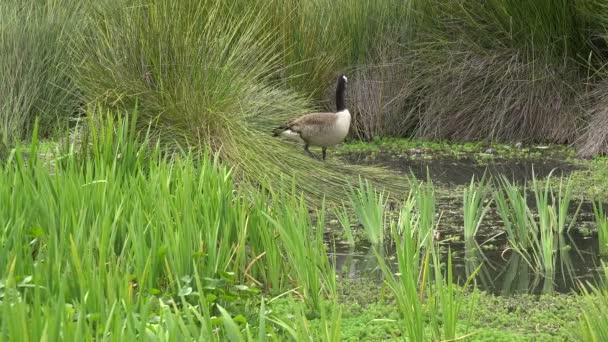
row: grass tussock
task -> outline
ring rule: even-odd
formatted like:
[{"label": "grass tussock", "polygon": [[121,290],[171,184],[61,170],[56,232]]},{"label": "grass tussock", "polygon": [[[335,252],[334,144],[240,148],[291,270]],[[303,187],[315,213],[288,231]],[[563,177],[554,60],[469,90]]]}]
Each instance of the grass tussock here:
[{"label": "grass tussock", "polygon": [[166,0],[152,0],[141,6],[117,6],[113,0],[100,4],[91,20],[90,36],[84,36],[75,53],[84,61],[74,70],[88,102],[101,102],[110,107],[131,108],[137,103],[143,128],[153,121],[155,138],[166,144],[192,147],[197,154],[207,149],[220,153],[222,160],[238,168],[242,176],[267,188],[281,179],[282,175],[297,176],[299,189],[318,200],[324,195],[335,198],[345,191],[345,187],[360,174],[373,178],[386,178],[385,185],[399,182],[381,172],[362,168],[348,168],[338,162],[319,163],[269,134],[273,125],[288,118],[311,110],[308,101],[293,91],[280,87],[275,78],[282,71],[281,61],[285,56],[276,52],[280,47],[277,32],[265,30],[273,18],[268,12],[268,4],[259,4],[246,8],[216,0],[174,2]]},{"label": "grass tussock", "polygon": [[40,135],[45,136],[53,134],[58,127],[63,127],[76,110],[79,101],[77,89],[67,69],[73,64],[69,51],[69,38],[77,32],[81,23],[83,5],[79,2],[68,0],[58,0],[45,2],[10,0],[0,3],[0,95],[3,99],[0,104],[0,153],[5,152],[16,142],[30,137],[36,115],[40,121]]},{"label": "grass tussock", "polygon": [[[480,5],[470,1],[353,1],[263,1],[240,0],[229,3],[213,0],[181,2],[177,5],[163,0],[106,0],[96,3],[56,0],[37,7],[34,1],[10,1],[2,3],[2,28],[4,92],[10,100],[3,108],[4,145],[26,135],[35,115],[41,116],[41,134],[55,126],[52,117],[71,116],[77,100],[99,102],[130,109],[136,97],[140,100],[142,119],[158,119],[161,134],[182,144],[209,143],[216,150],[233,151],[258,140],[259,131],[307,110],[333,108],[331,96],[335,75],[347,71],[352,81],[349,102],[355,117],[353,136],[369,139],[377,135],[415,136],[425,138],[513,140],[536,142],[580,143],[582,154],[591,155],[604,151],[603,79],[602,67],[608,57],[606,40],[608,9],[599,1],[539,1],[523,5],[513,0],[492,0]],[[276,146],[273,160],[289,152]],[[290,170],[303,164],[292,159]]]}]

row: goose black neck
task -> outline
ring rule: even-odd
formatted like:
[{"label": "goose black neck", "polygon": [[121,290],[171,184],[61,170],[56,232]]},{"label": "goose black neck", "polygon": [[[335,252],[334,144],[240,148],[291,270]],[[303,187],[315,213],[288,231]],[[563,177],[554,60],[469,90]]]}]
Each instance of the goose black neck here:
[{"label": "goose black neck", "polygon": [[345,83],[343,79],[339,79],[336,90],[336,101],[337,113],[346,109],[345,102]]}]

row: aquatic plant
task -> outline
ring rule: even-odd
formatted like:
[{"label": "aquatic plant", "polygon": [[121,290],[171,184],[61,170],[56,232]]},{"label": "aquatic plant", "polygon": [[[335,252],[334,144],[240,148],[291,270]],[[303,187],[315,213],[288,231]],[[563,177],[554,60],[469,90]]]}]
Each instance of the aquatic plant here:
[{"label": "aquatic plant", "polygon": [[416,227],[417,231],[416,237],[420,240],[419,245],[424,248],[430,248],[433,240],[437,224],[436,215],[436,199],[434,185],[427,172],[427,179],[423,182],[419,182],[413,177],[410,178],[410,183],[413,190],[410,194],[413,194],[416,203],[417,221]]},{"label": "aquatic plant", "polygon": [[344,234],[347,242],[351,247],[355,245],[355,240],[353,236],[352,227],[350,221],[349,214],[349,210],[347,206],[343,203],[341,209],[335,208],[334,212],[340,224],[344,230]]},{"label": "aquatic plant", "polygon": [[524,184],[521,190],[504,177],[500,181],[500,188],[494,194],[498,211],[504,224],[510,246],[527,261],[530,267],[536,272],[544,276],[544,292],[548,293],[552,291],[557,257],[558,253],[562,256],[559,260],[563,275],[568,274],[572,275],[573,266],[567,252],[571,249],[565,239],[565,235],[575,224],[582,200],[574,213],[570,215],[570,204],[572,196],[572,182],[570,178],[565,181],[561,178],[556,192],[550,176],[541,183],[533,174],[531,189],[534,195],[536,210],[538,221],[534,216],[528,205],[526,197],[527,188]]},{"label": "aquatic plant", "polygon": [[369,240],[373,245],[380,245],[384,242],[385,228],[385,207],[387,200],[384,192],[379,192],[366,180],[360,180],[358,188],[352,187],[349,195],[350,203],[356,214],[359,222],[363,225],[364,229]]},{"label": "aquatic plant", "polygon": [[491,190],[490,185],[486,180],[484,175],[476,186],[474,177],[473,177],[468,187],[463,190],[463,205],[464,235],[464,239],[468,241],[473,240],[480,226],[485,215],[489,209],[492,202],[488,201],[484,207],[484,200]]},{"label": "aquatic plant", "polygon": [[402,318],[406,335],[408,340],[425,341],[428,333],[425,328],[425,314],[429,314],[432,334],[434,338],[439,340],[456,338],[456,328],[462,310],[465,306],[470,310],[474,310],[475,302],[474,297],[464,298],[465,291],[477,273],[479,267],[469,276],[464,286],[458,291],[453,279],[451,253],[448,253],[447,269],[444,277],[438,246],[434,245],[432,238],[420,238],[419,235],[428,233],[420,228],[420,218],[416,212],[415,207],[419,200],[413,189],[405,199],[397,223],[391,223],[391,234],[395,243],[398,268],[398,273],[393,274],[387,265],[382,255],[374,248],[378,261],[386,279],[388,285],[395,296]]},{"label": "aquatic plant", "polygon": [[[544,293],[551,292],[553,288],[552,284],[555,270],[555,263],[558,253],[562,254],[561,263],[561,267],[563,271],[571,273],[572,269],[570,259],[566,256],[570,247],[566,244],[564,233],[572,228],[576,221],[580,205],[572,215],[569,214],[569,205],[572,194],[571,181],[569,178],[564,185],[563,178],[560,177],[559,188],[556,192],[551,181],[551,174],[544,182],[544,186],[533,175],[532,182],[532,188],[536,201],[536,207],[538,215],[539,232],[540,236],[532,236],[531,252],[535,262],[534,266],[539,267],[545,278]],[[571,221],[566,225],[568,219]]]},{"label": "aquatic plant", "polygon": [[[430,303],[430,310],[431,314],[440,318],[431,319],[431,325],[433,329],[434,336],[436,340],[454,340],[458,338],[457,333],[457,324],[461,317],[462,310],[467,309],[469,316],[468,322],[477,304],[475,287],[471,293],[467,293],[470,283],[473,281],[481,267],[481,264],[470,274],[461,288],[457,288],[454,282],[451,250],[448,250],[447,259],[445,266],[445,276],[442,271],[443,267],[440,261],[440,256],[438,252],[432,252],[434,276],[434,280],[433,284],[429,286],[429,297],[434,301]],[[463,333],[468,335],[468,330]]]},{"label": "aquatic plant", "polygon": [[538,234],[538,227],[535,221],[532,213],[527,203],[527,193],[525,184],[522,186],[521,190],[513,183],[509,181],[506,177],[502,176],[499,180],[497,188],[493,193],[498,213],[501,217],[510,246],[520,253],[524,254],[530,247],[532,243],[531,236]]},{"label": "aquatic plant", "polygon": [[[604,284],[600,286],[593,286],[589,284],[581,286],[582,292],[581,307],[582,315],[579,320],[579,333],[575,337],[583,341],[599,342],[608,339],[608,289]],[[604,266],[604,280],[608,280],[608,267]]]},{"label": "aquatic plant", "polygon": [[264,312],[259,312],[260,291],[266,287],[266,293],[294,293],[294,284],[301,299],[314,308],[325,297],[331,297],[335,287],[335,274],[324,251],[321,225],[311,237],[308,212],[304,204],[282,191],[263,195],[244,184],[235,190],[231,171],[211,155],[194,156],[185,151],[167,157],[158,144],[139,134],[135,123],[137,112],[116,121],[114,114],[102,110],[91,118],[87,141],[80,146],[58,147],[55,159],[37,159],[37,135],[33,137],[28,160],[19,146],[0,167],[0,237],[3,247],[0,251],[0,262],[6,266],[0,285],[1,335],[17,339],[59,339],[66,336],[82,339],[112,336],[134,339],[143,334],[151,338],[169,335],[191,339],[207,338],[218,340],[239,335],[258,334],[256,327],[262,325],[272,337],[284,334],[283,328],[267,320]]},{"label": "aquatic plant", "polygon": [[427,281],[429,260],[428,255],[423,254],[420,243],[422,240],[417,236],[422,233],[418,228],[418,224],[413,211],[415,200],[413,196],[408,196],[406,202],[403,207],[408,209],[401,210],[398,227],[391,225],[391,234],[396,246],[396,253],[398,265],[398,274],[393,274],[380,254],[377,254],[378,262],[389,286],[394,295],[403,320],[404,330],[408,339],[415,341],[425,341],[425,322],[423,301],[425,285]]},{"label": "aquatic plant", "polygon": [[273,205],[283,215],[277,215],[279,219],[268,218],[275,226],[279,234],[279,238],[284,248],[283,252],[296,275],[298,285],[310,309],[317,312],[321,311],[321,303],[324,298],[336,299],[336,273],[327,256],[323,238],[325,221],[324,217],[325,207],[321,207],[317,212],[317,225],[313,238],[310,237],[309,227],[312,226],[307,208],[303,199],[298,200],[294,195],[284,195],[277,198]]},{"label": "aquatic plant", "polygon": [[597,229],[598,237],[599,251],[602,256],[608,254],[608,220],[605,212],[603,208],[603,204],[602,200],[598,198],[596,201],[593,201],[593,208]]}]

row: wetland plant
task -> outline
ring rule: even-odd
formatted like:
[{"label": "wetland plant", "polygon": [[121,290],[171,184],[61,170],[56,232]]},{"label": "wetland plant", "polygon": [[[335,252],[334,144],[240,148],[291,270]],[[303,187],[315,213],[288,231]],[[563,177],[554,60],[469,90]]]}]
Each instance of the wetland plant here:
[{"label": "wetland plant", "polygon": [[428,254],[423,258],[420,245],[421,239],[417,237],[421,233],[418,228],[418,220],[415,219],[413,210],[415,197],[410,193],[403,208],[410,208],[410,210],[401,210],[398,227],[391,225],[391,233],[396,245],[396,250],[398,266],[398,272],[394,275],[381,254],[376,252],[378,262],[383,272],[389,287],[395,296],[398,308],[402,315],[404,326],[403,330],[410,341],[425,341],[425,321],[423,301],[425,285],[427,281],[429,260]]},{"label": "wetland plant", "polygon": [[608,219],[604,210],[602,201],[599,197],[597,200],[593,202],[593,208],[595,219],[597,226],[599,250],[600,255],[608,255]]},{"label": "wetland plant", "polygon": [[[391,225],[391,233],[396,245],[398,272],[393,274],[381,254],[374,250],[389,287],[394,294],[403,319],[404,329],[408,340],[417,341],[428,341],[428,333],[425,327],[427,320],[424,316],[429,315],[433,339],[442,340],[456,339],[456,327],[463,307],[467,306],[471,313],[475,305],[475,300],[465,299],[464,292],[477,273],[479,267],[469,276],[463,288],[458,290],[453,281],[451,253],[448,257],[447,268],[444,276],[438,247],[428,240],[418,236],[426,233],[419,229],[420,221],[415,212],[415,206],[418,201],[415,194],[416,190],[411,190],[403,205],[397,225]],[[430,242],[426,247],[422,244]],[[434,270],[434,274],[429,273]]]},{"label": "wetland plant", "polygon": [[358,189],[352,188],[349,196],[351,205],[353,207],[359,221],[363,226],[367,236],[372,245],[380,245],[384,242],[385,230],[385,206],[387,202],[386,196],[383,192],[379,192],[370,184],[368,180],[360,180]]},{"label": "wetland plant", "polygon": [[[132,340],[146,336],[151,339],[173,336],[177,339],[196,340],[222,340],[258,334],[257,327],[263,326],[269,336],[283,335],[285,329],[266,318],[258,289],[267,286],[280,293],[296,293],[309,308],[319,307],[324,297],[335,297],[335,273],[329,264],[323,243],[323,230],[320,226],[311,234],[309,213],[305,204],[282,191],[261,195],[243,184],[236,191],[231,170],[210,155],[194,156],[185,152],[168,157],[159,147],[138,136],[130,114],[112,122],[110,112],[94,116],[107,119],[90,126],[91,139],[78,151],[72,146],[67,154],[58,148],[56,159],[51,162],[32,157],[26,162],[20,147],[0,167],[0,255],[0,263],[5,266],[0,282],[0,334],[16,340],[104,339],[109,336]],[[38,154],[35,134],[30,156]],[[53,161],[53,173],[48,169]]]},{"label": "wetland plant", "polygon": [[[431,323],[435,337],[433,340],[441,341],[444,340],[449,340],[453,341],[458,339],[456,333],[457,323],[461,314],[462,309],[466,307],[470,316],[477,305],[475,288],[466,298],[465,294],[481,267],[480,265],[470,274],[462,287],[458,288],[454,282],[453,275],[452,254],[449,248],[447,255],[447,264],[442,264],[440,260],[440,254],[436,251],[431,252],[433,261],[434,278],[434,282],[429,285],[429,303],[431,315]],[[432,250],[436,250],[440,247],[436,246]],[[442,271],[445,265],[445,273]],[[441,320],[436,318],[441,316]],[[466,336],[468,331],[464,331]]]},{"label": "wetland plant", "polygon": [[572,193],[572,183],[570,178],[564,183],[563,178],[560,178],[559,187],[556,191],[551,180],[550,174],[544,182],[544,186],[535,178],[533,173],[532,188],[536,201],[536,206],[538,217],[539,236],[532,236],[531,254],[534,260],[534,267],[540,270],[545,279],[543,290],[546,294],[552,291],[555,272],[556,261],[559,253],[560,266],[565,277],[566,273],[573,275],[573,268],[568,253],[570,248],[565,239],[565,234],[575,225],[581,203],[570,217],[569,210],[569,205],[571,201]]},{"label": "wetland plant", "polygon": [[311,225],[308,209],[302,197],[298,199],[295,195],[284,195],[276,199],[274,205],[279,211],[277,218],[267,217],[275,225],[284,248],[284,253],[289,263],[297,276],[298,286],[310,309],[317,314],[321,309],[321,303],[324,298],[336,298],[336,273],[327,256],[323,237],[325,220],[324,216],[325,210],[324,205],[317,213],[317,224],[311,237],[310,230]]},{"label": "wetland plant", "polygon": [[344,230],[344,234],[346,238],[348,245],[352,247],[355,245],[355,241],[352,230],[352,226],[350,221],[348,208],[343,203],[341,211],[340,209],[333,210],[337,218]]},{"label": "wetland plant", "polygon": [[[525,185],[521,189],[510,182],[503,176],[500,183],[500,189],[494,192],[494,196],[499,214],[503,222],[510,247],[522,257],[537,274],[541,274],[544,279],[543,291],[547,293],[552,291],[557,257],[559,255],[560,265],[564,275],[568,274],[572,275],[572,265],[568,253],[571,247],[566,243],[565,234],[574,226],[582,201],[573,215],[568,212],[572,196],[572,183],[570,179],[565,182],[561,178],[557,192],[549,177],[542,183],[533,176],[531,189],[534,195],[537,217],[527,204],[527,189]],[[508,268],[514,270],[522,268]]]},{"label": "wetland plant", "polygon": [[436,209],[436,204],[435,189],[429,175],[426,181],[417,184],[415,179],[411,180],[409,184],[414,184],[413,189],[417,212],[417,223],[416,228],[418,232],[417,236],[420,241],[420,245],[424,248],[430,248],[433,240],[433,236],[436,228],[437,222],[435,217]]},{"label": "wetland plant", "polygon": [[527,204],[526,189],[525,184],[521,190],[504,176],[502,176],[499,181],[496,191],[493,192],[498,213],[502,220],[509,244],[514,249],[519,252],[524,254],[531,245],[531,236],[535,236],[539,231],[531,211]]},{"label": "wetland plant", "polygon": [[484,200],[491,190],[490,185],[483,176],[477,185],[473,177],[468,187],[464,189],[463,196],[463,209],[464,213],[463,217],[464,223],[464,238],[467,242],[473,240],[480,226],[485,215],[489,209],[491,201],[484,205]]},{"label": "wetland plant", "polygon": [[[608,288],[605,283],[599,286],[588,285],[586,286],[581,286],[582,295],[581,306],[582,315],[579,321],[579,335],[575,336],[582,341],[589,342],[608,341]],[[608,267],[604,266],[604,280],[608,282]]]}]

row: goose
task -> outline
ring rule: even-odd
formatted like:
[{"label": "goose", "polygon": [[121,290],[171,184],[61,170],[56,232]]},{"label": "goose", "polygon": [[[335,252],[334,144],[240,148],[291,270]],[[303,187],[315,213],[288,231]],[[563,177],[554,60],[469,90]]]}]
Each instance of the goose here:
[{"label": "goose", "polygon": [[333,146],[343,141],[349,131],[351,120],[351,115],[345,104],[345,90],[348,80],[345,75],[339,75],[337,79],[336,90],[336,112],[312,113],[306,114],[292,120],[278,127],[273,130],[273,136],[282,136],[287,138],[299,140],[304,142],[304,149],[312,158],[319,159],[318,156],[308,149],[311,146],[318,146],[322,147],[322,159],[326,160],[326,151],[328,147]]}]

